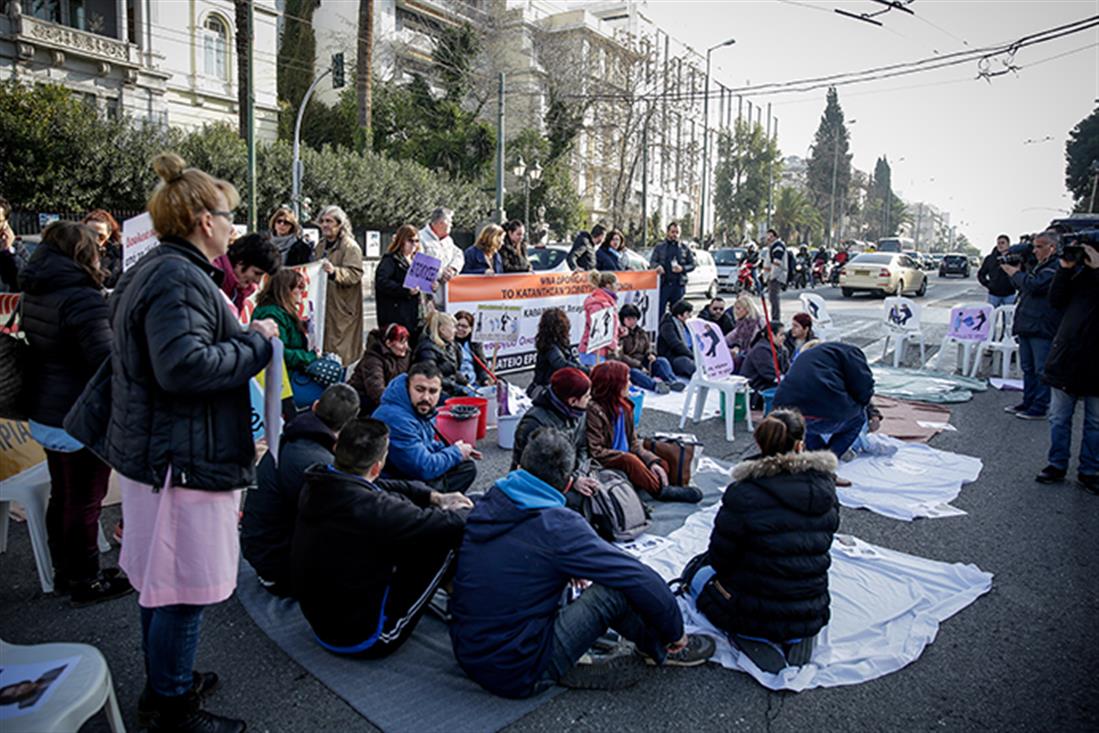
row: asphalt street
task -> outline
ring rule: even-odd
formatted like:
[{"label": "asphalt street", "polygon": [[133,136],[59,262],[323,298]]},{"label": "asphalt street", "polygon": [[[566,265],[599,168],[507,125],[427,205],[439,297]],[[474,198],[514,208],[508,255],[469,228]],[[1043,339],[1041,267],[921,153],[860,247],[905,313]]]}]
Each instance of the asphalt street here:
[{"label": "asphalt street", "polygon": [[[857,686],[784,693],[768,692],[748,676],[711,665],[693,669],[653,669],[637,687],[613,693],[567,691],[510,727],[514,731],[584,731],[749,730],[786,731],[826,730],[916,731],[920,730],[1099,731],[1099,560],[1099,499],[1070,483],[1046,487],[1032,482],[1048,448],[1048,424],[1019,420],[1002,412],[1018,395],[990,391],[954,408],[951,423],[958,429],[935,437],[932,446],[980,457],[985,465],[978,481],[965,487],[953,504],[968,513],[964,516],[904,523],[861,510],[841,509],[841,531],[878,545],[937,560],[970,563],[995,574],[992,591],[944,623],[937,638],[914,663],[894,674]],[[207,612],[197,667],[220,672],[225,685],[209,702],[210,709],[247,719],[251,731],[370,731],[371,725],[284,654],[253,624],[235,597]],[[71,610],[62,599],[40,594],[24,527],[12,527],[7,554],[1,555],[0,636],[13,643],[76,641],[97,645],[108,659],[128,725],[136,730],[135,705],[143,680],[137,605],[133,596],[82,610]],[[821,289],[842,338],[863,347],[872,359],[881,357],[882,301],[863,297],[843,300],[835,288]],[[951,304],[982,300],[976,282],[933,278],[924,303],[930,357],[935,355]],[[733,461],[753,449],[751,439],[740,431],[735,442],[726,444],[720,420],[709,420],[691,428],[706,443],[706,454]],[[486,448],[476,487],[484,488],[506,471],[509,456],[492,445]],[[669,414],[645,411],[642,432],[674,428],[679,419]],[[782,304],[785,321],[797,310],[796,293],[787,293]],[[104,511],[104,526],[112,527],[119,514],[118,506]],[[117,549],[105,561],[116,563]]]}]

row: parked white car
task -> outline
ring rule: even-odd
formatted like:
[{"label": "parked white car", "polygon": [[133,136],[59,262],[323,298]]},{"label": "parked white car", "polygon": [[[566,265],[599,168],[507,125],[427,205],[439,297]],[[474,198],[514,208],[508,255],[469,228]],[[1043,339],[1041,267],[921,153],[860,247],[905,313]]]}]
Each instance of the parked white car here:
[{"label": "parked white car", "polygon": [[696,268],[688,274],[688,281],[685,296],[711,299],[718,294],[719,287],[718,270],[713,255],[708,251],[693,247],[693,253],[696,259]]},{"label": "parked white car", "polygon": [[[527,256],[536,272],[551,272],[568,271],[567,256],[571,248],[570,244],[551,244],[541,248],[528,247]],[[627,248],[620,253],[620,261],[623,265],[623,270],[644,270],[649,269],[648,261],[637,253]]]}]

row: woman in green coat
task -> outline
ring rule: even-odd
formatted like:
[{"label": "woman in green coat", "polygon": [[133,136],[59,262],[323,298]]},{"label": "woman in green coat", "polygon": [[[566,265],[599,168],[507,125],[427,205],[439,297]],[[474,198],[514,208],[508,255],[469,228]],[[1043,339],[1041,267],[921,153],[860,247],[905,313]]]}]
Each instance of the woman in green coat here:
[{"label": "woman in green coat", "polygon": [[308,368],[320,358],[317,352],[309,348],[308,326],[301,316],[306,290],[305,276],[297,270],[285,266],[268,278],[257,298],[257,306],[251,319],[272,319],[279,325],[279,334],[284,346],[284,362],[294,394],[294,402],[299,407],[307,406],[319,397],[325,386],[315,381]]}]

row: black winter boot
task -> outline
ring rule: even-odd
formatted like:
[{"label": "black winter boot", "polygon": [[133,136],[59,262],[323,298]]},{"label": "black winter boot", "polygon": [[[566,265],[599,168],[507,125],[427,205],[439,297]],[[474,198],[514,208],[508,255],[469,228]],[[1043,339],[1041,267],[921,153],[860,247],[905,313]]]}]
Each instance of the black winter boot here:
[{"label": "black winter boot", "polygon": [[[192,671],[192,677],[193,681],[190,693],[197,695],[200,700],[204,699],[219,687],[220,679],[217,673]],[[156,697],[147,684],[139,697],[138,706],[138,722],[140,727],[148,728],[156,717],[157,711],[152,700]]]},{"label": "black winter boot", "polygon": [[666,485],[655,498],[659,501],[666,502],[673,502],[696,503],[700,502],[703,497],[702,491],[696,487],[692,486],[686,486]]},{"label": "black winter boot", "polygon": [[242,733],[247,729],[244,721],[216,715],[202,710],[199,696],[193,690],[187,694],[177,697],[162,697],[153,693],[148,694],[147,701],[151,715],[147,728],[150,733]]}]

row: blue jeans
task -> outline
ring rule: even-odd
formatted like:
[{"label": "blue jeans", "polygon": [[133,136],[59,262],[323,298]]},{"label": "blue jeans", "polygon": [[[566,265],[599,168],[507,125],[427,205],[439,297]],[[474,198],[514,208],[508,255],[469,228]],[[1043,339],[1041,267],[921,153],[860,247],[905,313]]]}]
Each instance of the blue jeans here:
[{"label": "blue jeans", "polygon": [[586,589],[577,599],[560,610],[555,620],[553,632],[553,645],[548,666],[535,692],[547,689],[568,673],[598,638],[611,628],[636,645],[639,650],[661,663],[667,654],[664,645],[647,626],[645,622],[622,592],[596,584]]},{"label": "blue jeans", "polygon": [[[658,318],[662,316],[666,309],[684,298],[685,292],[685,285],[679,284],[662,284],[659,291],[659,297],[660,301],[659,306]],[[662,277],[668,277],[667,274]]]},{"label": "blue jeans", "polygon": [[1050,401],[1050,387],[1041,381],[1041,375],[1051,347],[1051,340],[1043,337],[1019,336],[1019,357],[1024,381],[1022,412],[1044,415],[1048,412]]},{"label": "blue jeans", "polygon": [[638,368],[631,368],[630,371],[631,382],[636,386],[648,390],[654,390],[656,383],[654,377],[666,382],[676,381],[676,377],[669,361],[663,357],[657,357],[652,363],[650,367],[650,373]]},{"label": "blue jeans", "polygon": [[184,605],[180,604],[152,608],[140,607],[142,631],[142,643],[145,660],[147,682],[153,692],[162,697],[177,697],[187,694],[193,684],[193,671],[203,610],[204,606]]},{"label": "blue jeans", "polygon": [[675,375],[688,379],[692,377],[696,370],[696,366],[692,357],[686,356],[678,356],[673,358],[670,362],[673,371]]},{"label": "blue jeans", "polygon": [[1056,388],[1051,388],[1050,437],[1051,441],[1048,457],[1049,464],[1062,470],[1067,470],[1071,454],[1073,418],[1077,401],[1082,401],[1084,405],[1084,421],[1078,471],[1081,475],[1094,476],[1099,475],[1099,396],[1090,396],[1076,397]]},{"label": "blue jeans", "polygon": [[806,418],[805,450],[830,450],[838,457],[843,456],[846,451],[851,448],[859,437],[866,423],[865,412],[860,410],[855,416],[846,420],[828,420],[813,418]]},{"label": "blue jeans", "polygon": [[1000,296],[989,294],[987,302],[995,307],[1006,305],[1012,305],[1016,303],[1017,296],[1016,292],[1006,296]]}]

